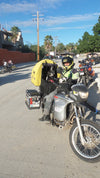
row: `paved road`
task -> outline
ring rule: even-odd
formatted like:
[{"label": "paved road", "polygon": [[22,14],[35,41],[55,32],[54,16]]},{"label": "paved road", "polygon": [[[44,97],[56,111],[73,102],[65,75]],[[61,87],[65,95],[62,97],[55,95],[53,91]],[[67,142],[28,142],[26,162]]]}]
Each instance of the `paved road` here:
[{"label": "paved road", "polygon": [[[12,73],[0,75],[0,135],[0,178],[84,178],[95,178],[93,177],[100,178],[100,162],[92,164],[83,161],[77,158],[71,149],[68,141],[69,133],[70,128],[59,129],[50,125],[47,121],[43,122],[38,119],[42,116],[41,109],[37,110],[28,110],[24,102],[25,100],[25,90],[28,88],[32,89],[33,87],[30,77],[33,66],[28,67],[14,71]],[[97,96],[95,92],[93,99],[94,105],[96,105],[98,100],[99,95]],[[96,90],[96,88],[94,89],[91,85],[91,91]]]}]

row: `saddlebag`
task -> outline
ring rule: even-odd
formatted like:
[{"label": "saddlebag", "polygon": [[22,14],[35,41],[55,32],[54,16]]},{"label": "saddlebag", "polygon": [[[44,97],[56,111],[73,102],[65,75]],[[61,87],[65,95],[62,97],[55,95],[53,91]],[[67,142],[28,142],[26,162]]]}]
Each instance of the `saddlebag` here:
[{"label": "saddlebag", "polygon": [[40,93],[36,90],[27,89],[26,92],[25,102],[29,109],[33,109],[40,108]]}]

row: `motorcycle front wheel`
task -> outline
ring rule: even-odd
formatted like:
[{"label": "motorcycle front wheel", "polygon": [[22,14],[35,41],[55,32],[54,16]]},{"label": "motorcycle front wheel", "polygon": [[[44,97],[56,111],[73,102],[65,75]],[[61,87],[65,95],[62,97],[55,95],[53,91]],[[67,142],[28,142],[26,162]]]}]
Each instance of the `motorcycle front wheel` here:
[{"label": "motorcycle front wheel", "polygon": [[93,122],[88,120],[85,120],[81,122],[81,126],[83,134],[85,141],[85,142],[84,146],[81,142],[79,131],[77,124],[75,123],[72,127],[70,131],[69,138],[70,144],[72,149],[77,156],[81,159],[88,162],[96,162],[100,160],[100,128],[97,124]]}]

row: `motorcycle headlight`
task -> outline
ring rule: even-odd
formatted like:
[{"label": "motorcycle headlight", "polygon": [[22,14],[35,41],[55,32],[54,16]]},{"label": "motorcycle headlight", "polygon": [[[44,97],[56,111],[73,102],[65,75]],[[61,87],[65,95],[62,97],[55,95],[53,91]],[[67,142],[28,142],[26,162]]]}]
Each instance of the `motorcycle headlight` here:
[{"label": "motorcycle headlight", "polygon": [[85,99],[85,101],[88,97],[89,93],[87,92],[83,92],[79,91],[79,95],[81,99]]},{"label": "motorcycle headlight", "polygon": [[74,97],[76,100],[77,101],[82,102],[87,100],[89,94],[88,90],[85,85],[81,84],[76,84],[71,87]]}]

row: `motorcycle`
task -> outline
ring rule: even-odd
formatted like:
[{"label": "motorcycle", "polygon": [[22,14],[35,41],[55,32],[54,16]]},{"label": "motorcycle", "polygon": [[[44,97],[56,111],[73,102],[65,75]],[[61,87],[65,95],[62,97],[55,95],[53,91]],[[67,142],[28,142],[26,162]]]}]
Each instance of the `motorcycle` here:
[{"label": "motorcycle", "polygon": [[[72,149],[75,154],[81,159],[88,162],[95,162],[100,160],[100,127],[96,122],[89,120],[85,118],[85,108],[91,109],[89,110],[96,113],[94,114],[100,114],[100,111],[99,111],[88,103],[88,97],[89,93],[87,87],[83,84],[71,84],[71,79],[69,79],[65,82],[59,83],[53,82],[54,85],[56,85],[57,92],[54,96],[50,109],[49,116],[49,120],[51,124],[61,128],[70,124],[71,127],[69,135],[69,142]],[[32,106],[33,108],[37,106],[42,108],[43,111],[44,109],[45,100],[44,97],[40,95],[40,90],[39,92],[35,90],[33,91],[31,95],[27,95],[27,104],[30,105],[30,109]],[[32,72],[32,76],[30,76],[34,79],[33,77],[35,73],[35,68]],[[33,82],[35,83],[33,79]]]},{"label": "motorcycle", "polygon": [[79,77],[78,82],[81,83],[85,84],[86,86],[90,85],[88,84],[93,81],[95,74],[94,70],[92,69],[92,65],[89,63],[84,62],[86,61],[79,61],[80,65],[79,63],[79,68],[77,69],[79,73]]},{"label": "motorcycle", "polygon": [[99,57],[98,53],[91,53],[87,54],[87,57],[86,57],[88,61],[89,61],[93,64],[91,65],[99,64],[100,62],[100,57]]},{"label": "motorcycle", "polygon": [[[58,91],[54,98],[51,109],[50,110],[50,121],[52,124],[57,126],[61,128],[65,126],[68,122],[71,126],[71,128],[69,136],[69,142],[72,149],[77,156],[83,160],[87,161],[88,162],[94,162],[99,160],[100,158],[100,128],[95,122],[88,120],[84,119],[85,112],[84,108],[86,107],[97,114],[100,114],[100,112],[98,111],[87,102],[88,95],[88,91],[84,84],[76,84],[71,86],[71,91],[70,91],[66,93],[66,83],[63,83],[58,86]],[[41,101],[42,105],[41,105],[43,108],[43,100]]]},{"label": "motorcycle", "polygon": [[2,67],[0,71],[1,74],[3,74],[7,72],[10,72],[16,69],[16,67],[13,63],[13,65],[7,65],[6,67]]}]

